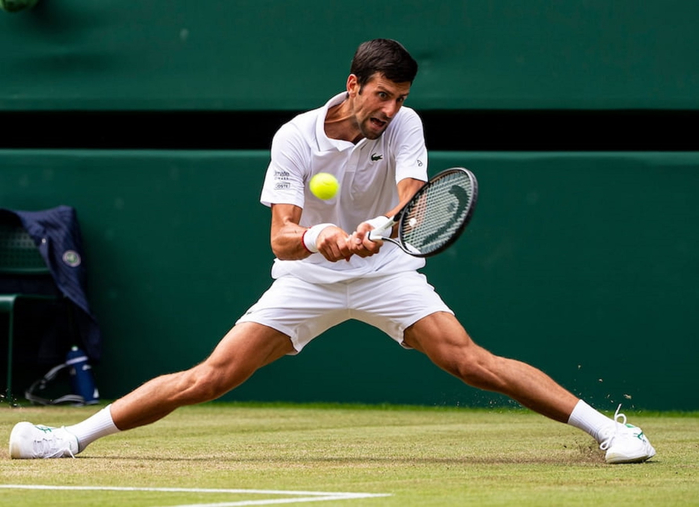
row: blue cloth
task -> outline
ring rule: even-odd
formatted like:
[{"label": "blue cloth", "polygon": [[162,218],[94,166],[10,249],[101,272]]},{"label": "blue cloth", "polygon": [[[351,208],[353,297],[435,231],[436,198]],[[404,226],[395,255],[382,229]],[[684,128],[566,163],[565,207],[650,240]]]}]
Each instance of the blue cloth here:
[{"label": "blue cloth", "polygon": [[78,332],[82,341],[82,347],[93,362],[99,361],[101,357],[101,333],[97,320],[90,307],[86,293],[86,282],[87,274],[84,261],[82,238],[75,208],[67,206],[59,206],[51,209],[36,211],[24,211],[4,209],[0,208],[0,212],[12,214],[19,219],[22,225],[37,246],[49,269],[57,287],[76,308],[75,316]]}]

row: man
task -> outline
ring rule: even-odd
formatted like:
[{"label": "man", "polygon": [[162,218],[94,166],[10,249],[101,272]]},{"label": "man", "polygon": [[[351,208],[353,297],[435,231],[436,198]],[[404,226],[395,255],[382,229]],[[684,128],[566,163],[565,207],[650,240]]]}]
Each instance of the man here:
[{"label": "man", "polygon": [[[180,407],[215,399],[241,384],[259,368],[287,354],[295,354],[323,331],[348,319],[357,319],[379,328],[403,346],[424,352],[436,365],[474,387],[499,392],[552,419],[578,427],[596,438],[610,463],[640,462],[651,458],[656,452],[638,428],[615,421],[621,414],[609,419],[558,385],[544,373],[524,363],[494,355],[474,343],[446,305],[417,270],[424,266],[424,260],[410,256],[391,244],[368,240],[367,233],[399,210],[427,180],[427,155],[421,121],[414,111],[403,106],[417,72],[417,64],[403,46],[393,40],[377,39],[361,44],[354,55],[345,91],[329,100],[323,107],[301,114],[279,129],[273,140],[270,162],[260,200],[271,209],[271,246],[276,257],[272,271],[274,281],[269,290],[242,316],[205,361],[187,371],[156,377],[79,424],[55,429],[26,422],[16,424],[9,441],[12,458],[64,457],[78,454],[97,438],[155,422]],[[306,183],[318,172],[332,172],[342,184],[338,195],[324,202],[311,194]]]}]

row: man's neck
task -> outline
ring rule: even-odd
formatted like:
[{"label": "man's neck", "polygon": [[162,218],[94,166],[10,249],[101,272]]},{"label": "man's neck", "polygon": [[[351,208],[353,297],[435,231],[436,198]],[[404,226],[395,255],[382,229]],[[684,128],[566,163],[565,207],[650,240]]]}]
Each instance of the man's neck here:
[{"label": "man's neck", "polygon": [[335,106],[329,107],[324,123],[324,129],[327,136],[332,139],[343,140],[357,144],[363,137],[363,136],[355,121],[350,105],[349,100],[346,100]]}]

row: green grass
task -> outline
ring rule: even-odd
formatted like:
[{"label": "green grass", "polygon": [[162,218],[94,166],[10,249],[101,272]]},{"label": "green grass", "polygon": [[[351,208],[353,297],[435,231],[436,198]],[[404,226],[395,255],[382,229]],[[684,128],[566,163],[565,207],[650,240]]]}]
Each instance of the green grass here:
[{"label": "green grass", "polygon": [[[627,413],[630,421],[642,427],[658,451],[657,458],[640,465],[605,465],[602,454],[589,436],[571,427],[553,422],[525,410],[334,405],[250,404],[213,403],[181,409],[156,424],[98,440],[76,459],[44,460],[10,460],[4,443],[0,451],[0,485],[110,486],[152,488],[194,488],[279,490],[389,494],[385,497],[317,501],[313,505],[394,506],[587,506],[591,505],[676,506],[699,505],[699,413]],[[116,506],[247,505],[264,500],[295,498],[289,495],[275,494],[136,491],[29,490],[0,488],[0,506]],[[22,419],[56,426],[74,423],[94,412],[97,408],[0,407],[0,436],[5,443],[13,425]]]}]

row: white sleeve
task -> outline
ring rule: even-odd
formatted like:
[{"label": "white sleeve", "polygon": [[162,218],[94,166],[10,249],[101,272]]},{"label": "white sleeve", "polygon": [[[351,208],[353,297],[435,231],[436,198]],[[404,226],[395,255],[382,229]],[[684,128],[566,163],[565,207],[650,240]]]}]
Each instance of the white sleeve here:
[{"label": "white sleeve", "polygon": [[267,206],[274,204],[292,204],[304,208],[304,175],[306,168],[310,166],[308,149],[304,149],[306,144],[300,131],[288,122],[278,130],[273,139],[271,150],[271,160],[267,170],[260,198],[261,203]]},{"label": "white sleeve", "polygon": [[428,163],[428,155],[425,143],[422,121],[414,110],[404,107],[401,112],[400,120],[392,134],[391,143],[394,147],[396,170],[396,183],[406,178],[411,178],[423,181],[428,181],[427,169]]}]

